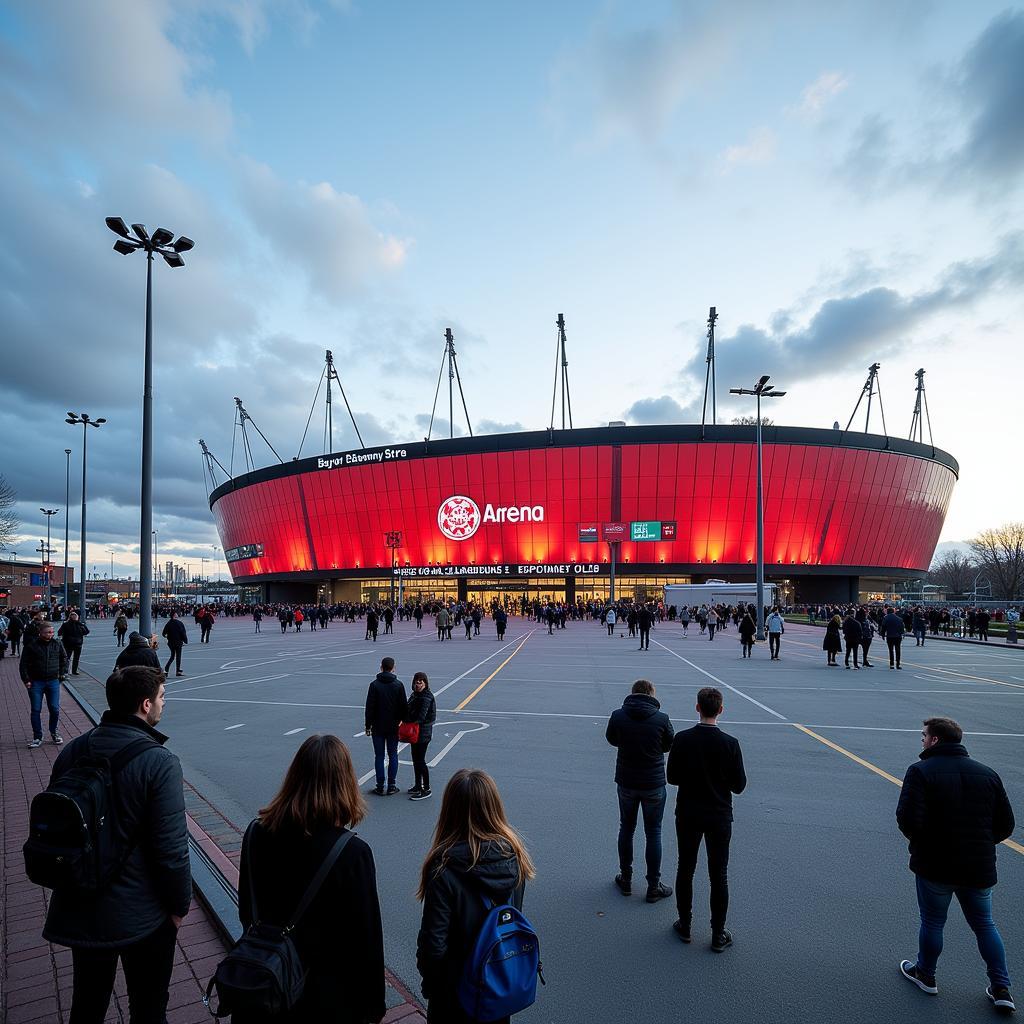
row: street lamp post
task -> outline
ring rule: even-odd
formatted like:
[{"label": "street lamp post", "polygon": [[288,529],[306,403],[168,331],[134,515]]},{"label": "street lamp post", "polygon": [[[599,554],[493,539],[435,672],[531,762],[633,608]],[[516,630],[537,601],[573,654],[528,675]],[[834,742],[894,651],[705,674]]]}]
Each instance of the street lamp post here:
[{"label": "street lamp post", "polygon": [[757,477],[756,590],[757,609],[756,630],[756,640],[761,641],[765,640],[764,629],[764,530],[763,511],[761,398],[782,398],[787,392],[774,390],[774,386],[769,384],[770,375],[763,375],[753,389],[733,388],[729,390],[731,394],[756,396],[756,443]]},{"label": "street lamp post", "polygon": [[86,484],[86,468],[88,428],[92,427],[97,428],[106,422],[106,418],[91,419],[87,413],[78,414],[69,412],[65,422],[71,425],[83,424],[82,483],[81,514],[80,549],[81,570],[80,579],[80,618],[84,623],[86,619],[86,586],[87,576],[86,549],[87,545],[86,522],[86,497],[87,493]]},{"label": "street lamp post", "polygon": [[154,254],[159,254],[171,269],[183,267],[185,262],[180,253],[193,249],[194,242],[183,235],[174,240],[173,232],[160,227],[150,236],[143,224],[132,224],[133,237],[123,219],[109,216],[105,220],[107,227],[120,237],[112,248],[124,256],[139,250],[146,252],[147,268],[142,457],[140,546],[140,633],[147,637],[151,632],[152,596],[152,562],[150,556],[149,537],[152,530],[152,450],[153,446],[152,323],[152,270]]},{"label": "street lamp post", "polygon": [[397,566],[397,551],[402,542],[402,535],[400,531],[389,531],[386,535],[386,545],[391,551],[391,569],[390,602],[393,609],[395,606],[395,573]]},{"label": "street lamp post", "polygon": [[201,557],[200,598],[200,604],[204,603],[205,593],[205,557]]},{"label": "street lamp post", "polygon": [[50,557],[51,547],[50,543],[51,533],[51,522],[52,516],[56,515],[61,510],[55,509],[48,509],[40,507],[40,512],[42,512],[46,518],[47,529],[46,546],[46,560],[45,565],[46,581],[47,609],[49,615],[52,604],[52,576],[50,564]]},{"label": "street lamp post", "polygon": [[71,449],[65,449],[66,459],[66,487],[64,565],[63,590],[63,605],[65,617],[68,613],[69,599],[69,550],[69,530],[70,486],[70,461]]}]

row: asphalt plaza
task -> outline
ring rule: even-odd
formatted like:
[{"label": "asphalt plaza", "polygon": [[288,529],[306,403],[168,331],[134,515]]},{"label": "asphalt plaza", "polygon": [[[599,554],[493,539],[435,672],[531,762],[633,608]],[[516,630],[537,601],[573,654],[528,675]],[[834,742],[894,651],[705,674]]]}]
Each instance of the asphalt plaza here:
[{"label": "asphalt plaza", "polygon": [[[919,752],[921,719],[947,713],[962,723],[969,752],[999,770],[1019,818],[1024,816],[1024,656],[1016,651],[931,641],[920,649],[905,641],[903,671],[887,671],[884,644],[874,643],[874,669],[825,668],[819,628],[788,626],[779,662],[769,662],[765,644],[743,661],[734,628],[709,640],[666,622],[654,629],[650,651],[594,622],[575,622],[549,636],[546,626],[513,617],[502,645],[488,619],[471,642],[456,628],[452,642],[439,643],[430,624],[396,623],[395,634],[367,643],[364,624],[333,623],[326,631],[283,635],[272,618],[256,636],[250,620],[219,619],[210,645],[201,645],[190,621],[183,678],[169,680],[164,727],[191,783],[241,827],[272,796],[297,745],[313,731],[332,731],[348,742],[367,791],[372,788],[373,747],[362,734],[365,687],[386,654],[408,685],[414,670],[425,670],[438,697],[438,723],[429,752],[435,798],[426,802],[370,797],[370,815],[357,829],[375,851],[389,965],[416,989],[415,943],[420,911],[412,896],[446,780],[461,765],[492,772],[539,868],[524,907],[541,935],[547,987],[522,1021],[667,1021],[691,1014],[704,1021],[889,1020],[915,1015],[942,1022],[988,1018],[984,968],[963,917],[952,908],[938,974],[939,998],[924,995],[899,978],[897,962],[916,953],[917,911],[905,842],[895,827],[896,785]],[[603,738],[608,716],[638,677],[651,679],[677,730],[695,721],[694,694],[703,685],[720,685],[726,696],[722,723],[742,744],[749,782],[737,804],[730,867],[732,949],[720,956],[710,953],[703,860],[694,887],[694,945],[682,946],[671,931],[675,901],[646,905],[640,884],[629,899],[615,890],[617,809],[613,777],[615,752]],[[1018,827],[1010,845],[1000,846],[995,910],[1015,980],[1024,966],[1024,828]],[[117,654],[109,624],[94,622],[82,666],[101,680]],[[663,879],[674,885],[676,848],[671,811],[665,814]],[[643,836],[637,829],[635,878],[643,876]],[[95,683],[81,687],[99,707],[104,703]],[[411,769],[403,765],[399,778],[403,791],[411,785]]]}]

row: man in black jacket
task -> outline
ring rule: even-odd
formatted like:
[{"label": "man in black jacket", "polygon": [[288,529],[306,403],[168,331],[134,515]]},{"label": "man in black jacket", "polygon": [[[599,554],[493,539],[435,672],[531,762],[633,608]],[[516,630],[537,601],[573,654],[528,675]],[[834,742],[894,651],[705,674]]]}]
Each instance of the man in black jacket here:
[{"label": "man in black jacket", "polygon": [[187,631],[185,626],[177,616],[177,612],[172,610],[169,621],[165,624],[162,634],[168,643],[170,655],[164,668],[164,672],[168,674],[172,662],[176,663],[176,676],[183,676],[184,674],[181,669],[181,657],[183,646],[188,643]]},{"label": "man in black jacket", "polygon": [[987,965],[990,983],[985,992],[998,1009],[1011,1013],[1015,1008],[1009,991],[1010,983],[1003,943],[992,917],[992,888],[997,882],[995,845],[1010,837],[1016,824],[1002,781],[994,770],[970,758],[962,742],[962,728],[950,718],[930,718],[923,723],[921,759],[907,769],[896,813],[899,829],[910,841],[910,869],[915,874],[920,915],[919,950],[916,962],[902,961],[899,968],[906,978],[927,994],[938,994],[934,973],[942,946],[943,929],[952,897],[956,895]]},{"label": "man in black jacket", "polygon": [[135,630],[128,635],[128,643],[119,653],[115,662],[115,668],[120,669],[132,666],[140,666],[160,668],[160,660],[150,641]]},{"label": "man in black jacket", "polygon": [[385,795],[384,757],[387,751],[388,762],[386,795],[391,795],[398,792],[397,780],[398,764],[398,726],[407,716],[407,697],[404,685],[394,673],[395,661],[390,657],[384,657],[381,663],[381,670],[369,686],[365,706],[365,735],[372,737],[375,754],[376,786],[375,795]]},{"label": "man in black jacket", "polygon": [[105,682],[109,708],[96,728],[72,741],[55,761],[50,783],[61,777],[85,753],[109,759],[143,736],[153,743],[127,763],[118,774],[112,796],[118,845],[125,855],[123,866],[103,891],[56,890],[51,895],[43,936],[46,940],[72,948],[74,987],[70,1020],[101,1023],[106,1016],[119,958],[124,971],[132,1020],[154,1022],[164,1021],[177,931],[190,906],[191,887],[181,767],[177,757],[164,747],[167,737],[155,729],[163,711],[165,675],[159,669],[134,667],[115,671]]},{"label": "man in black jacket", "polygon": [[654,617],[651,608],[645,604],[637,611],[637,624],[639,631],[640,650],[645,650],[649,649],[650,639],[650,633]]},{"label": "man in black jacket", "polygon": [[28,745],[31,750],[42,746],[41,708],[45,696],[49,714],[49,731],[54,744],[62,744],[63,740],[58,730],[61,681],[65,678],[67,671],[67,655],[61,643],[55,638],[52,623],[43,620],[31,638],[27,632],[19,664],[20,676],[30,695],[31,707],[30,720],[34,738]]},{"label": "man in black jacket", "polygon": [[903,619],[890,607],[886,607],[884,616],[879,627],[879,631],[885,638],[889,653],[890,669],[901,669],[900,659],[902,638],[905,631]]},{"label": "man in black jacket", "polygon": [[78,668],[84,642],[84,638],[90,631],[87,625],[79,620],[78,612],[72,611],[68,619],[60,627],[57,634],[62,643],[71,663],[71,675],[79,675]]},{"label": "man in black jacket", "polygon": [[724,709],[722,692],[709,686],[698,691],[696,709],[700,716],[700,724],[676,735],[669,754],[667,770],[668,783],[677,786],[676,825],[679,861],[676,883],[678,919],[672,927],[684,943],[691,942],[692,887],[701,841],[705,843],[710,879],[712,950],[720,953],[733,944],[732,934],[725,928],[728,908],[728,863],[733,821],[732,795],[744,792],[746,779],[739,742],[718,728],[717,722]]},{"label": "man in black jacket", "polygon": [[635,682],[622,707],[611,714],[606,731],[607,741],[617,748],[615,779],[617,786],[620,821],[618,837],[619,874],[615,875],[615,885],[627,896],[632,893],[633,842],[639,811],[643,813],[646,847],[647,902],[652,903],[672,895],[672,889],[661,883],[662,843],[662,824],[666,801],[665,754],[672,744],[673,730],[670,720],[655,697],[655,687],[650,681],[642,679]]}]

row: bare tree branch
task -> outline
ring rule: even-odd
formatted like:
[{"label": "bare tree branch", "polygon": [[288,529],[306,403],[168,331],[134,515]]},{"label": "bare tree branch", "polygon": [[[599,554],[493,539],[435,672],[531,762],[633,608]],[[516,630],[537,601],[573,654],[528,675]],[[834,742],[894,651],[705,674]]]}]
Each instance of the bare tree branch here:
[{"label": "bare tree branch", "polygon": [[16,502],[16,494],[13,488],[9,485],[4,477],[0,474],[0,550],[8,547],[19,530],[20,523],[13,510]]},{"label": "bare tree branch", "polygon": [[1006,523],[1001,527],[985,530],[968,543],[980,570],[983,571],[991,584],[994,598],[1012,601],[1024,595],[1024,521]]}]

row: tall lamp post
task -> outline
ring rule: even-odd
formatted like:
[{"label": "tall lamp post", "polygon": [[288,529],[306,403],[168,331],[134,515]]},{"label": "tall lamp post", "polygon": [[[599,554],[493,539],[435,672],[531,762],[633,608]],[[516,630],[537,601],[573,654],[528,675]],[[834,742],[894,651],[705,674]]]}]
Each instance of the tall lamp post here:
[{"label": "tall lamp post", "polygon": [[757,482],[756,589],[757,610],[756,629],[756,640],[761,641],[765,640],[764,629],[764,541],[762,459],[762,437],[761,404],[762,398],[779,398],[785,395],[786,391],[777,391],[769,383],[770,375],[763,375],[752,389],[730,388],[730,394],[745,395],[753,395],[756,399],[756,440]]},{"label": "tall lamp post", "polygon": [[50,563],[50,559],[51,547],[50,543],[51,533],[51,520],[53,516],[59,513],[60,509],[47,509],[40,506],[40,510],[46,517],[47,530],[46,545],[46,562],[45,566],[46,578],[47,608],[49,615],[52,604],[52,575]]},{"label": "tall lamp post", "polygon": [[105,222],[109,229],[120,236],[112,248],[124,256],[139,250],[145,251],[147,259],[147,277],[145,331],[145,360],[144,383],[140,544],[140,633],[148,637],[151,632],[153,566],[150,555],[150,534],[152,530],[152,450],[153,446],[152,323],[152,270],[154,254],[159,254],[171,269],[183,267],[185,262],[180,253],[193,249],[194,242],[183,235],[175,240],[172,232],[165,228],[159,228],[150,236],[143,224],[137,223],[131,225],[133,237],[123,219],[116,217],[106,217]]},{"label": "tall lamp post", "polygon": [[400,531],[389,531],[386,535],[386,545],[391,551],[391,565],[392,571],[391,575],[390,598],[390,602],[393,609],[395,606],[395,570],[397,566],[397,551],[402,542],[402,535]]},{"label": "tall lamp post", "polygon": [[86,619],[86,588],[87,575],[86,552],[86,497],[87,493],[86,484],[86,468],[88,427],[98,428],[106,422],[106,418],[91,419],[87,413],[78,414],[69,412],[65,422],[71,425],[83,424],[82,481],[80,549],[81,570],[80,579],[80,618],[83,623]]},{"label": "tall lamp post", "polygon": [[204,603],[205,593],[205,557],[201,557],[200,596],[200,604]]},{"label": "tall lamp post", "polygon": [[65,617],[68,613],[69,599],[69,520],[70,498],[70,461],[71,449],[65,449],[66,459],[66,487],[65,520],[64,566],[63,589],[63,605]]}]

